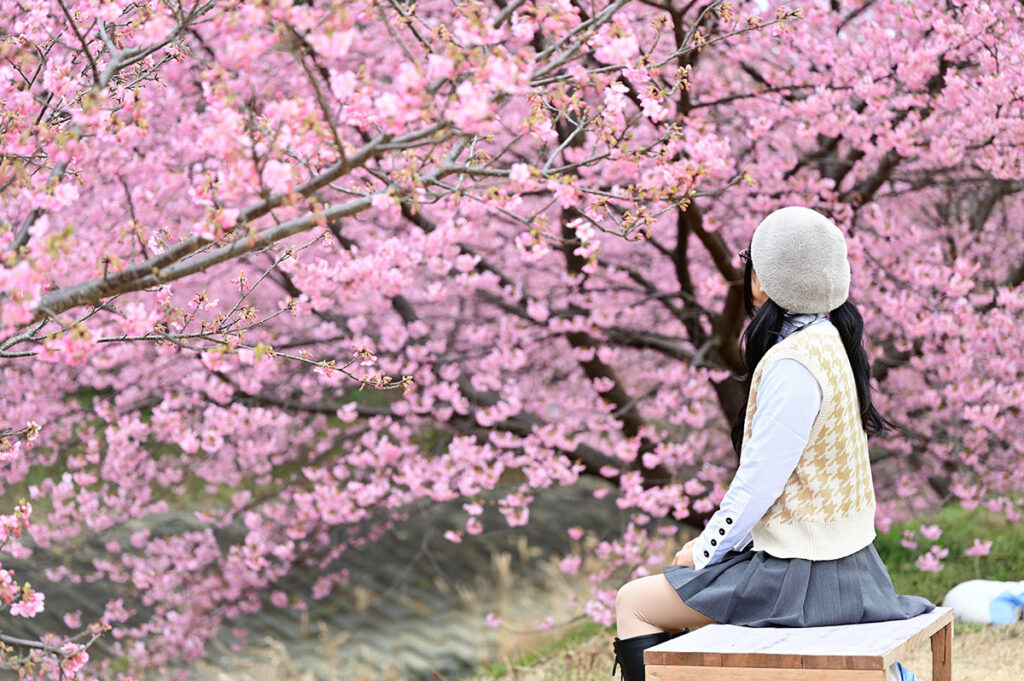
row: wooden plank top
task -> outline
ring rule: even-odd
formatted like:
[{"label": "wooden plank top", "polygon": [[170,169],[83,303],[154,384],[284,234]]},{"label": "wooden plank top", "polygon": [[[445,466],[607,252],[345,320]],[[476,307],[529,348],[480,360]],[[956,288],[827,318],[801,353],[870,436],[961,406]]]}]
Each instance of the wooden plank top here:
[{"label": "wooden plank top", "polygon": [[653,665],[722,666],[830,669],[885,669],[908,650],[954,621],[952,608],[937,607],[933,611],[911,619],[872,623],[821,627],[789,628],[767,627],[763,628],[716,624],[706,626],[645,650],[645,664]]}]

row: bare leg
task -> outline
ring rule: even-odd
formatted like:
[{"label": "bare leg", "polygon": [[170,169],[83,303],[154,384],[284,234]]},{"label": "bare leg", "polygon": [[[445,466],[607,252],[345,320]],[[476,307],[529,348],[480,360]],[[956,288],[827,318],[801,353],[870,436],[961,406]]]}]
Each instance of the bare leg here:
[{"label": "bare leg", "polygon": [[670,631],[701,626],[713,623],[711,619],[686,605],[662,573],[632,580],[619,589],[616,598],[617,636],[622,639],[665,631]]}]

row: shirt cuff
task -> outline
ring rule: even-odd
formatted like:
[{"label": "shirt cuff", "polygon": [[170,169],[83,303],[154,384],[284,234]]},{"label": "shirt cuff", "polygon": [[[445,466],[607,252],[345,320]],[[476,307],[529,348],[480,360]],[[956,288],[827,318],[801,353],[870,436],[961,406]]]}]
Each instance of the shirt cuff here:
[{"label": "shirt cuff", "polygon": [[707,565],[719,562],[728,551],[738,546],[746,546],[750,541],[749,527],[741,527],[740,521],[744,510],[750,501],[750,494],[744,489],[731,489],[723,500],[723,505],[712,517],[693,545],[693,559],[695,569],[701,569]]}]

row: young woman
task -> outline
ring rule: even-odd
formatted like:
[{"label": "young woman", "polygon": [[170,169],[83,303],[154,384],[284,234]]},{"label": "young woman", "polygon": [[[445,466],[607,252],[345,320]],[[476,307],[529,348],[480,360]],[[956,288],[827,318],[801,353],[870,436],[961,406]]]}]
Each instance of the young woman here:
[{"label": "young woman", "polygon": [[732,443],[740,458],[739,467],[718,509],[699,536],[685,545],[662,573],[627,582],[616,595],[617,634],[613,647],[625,681],[644,681],[643,650],[668,639],[671,632],[715,622],[751,626],[820,626],[910,618],[935,607],[921,597],[898,595],[873,545],[875,504],[868,452],[867,435],[881,432],[888,424],[871,404],[869,364],[862,342],[863,319],[849,300],[850,272],[844,235],[828,218],[808,208],[788,207],[773,212],[755,229],[749,249],[743,252],[746,308],[752,318],[743,336],[748,377],[748,405],[733,427]]}]

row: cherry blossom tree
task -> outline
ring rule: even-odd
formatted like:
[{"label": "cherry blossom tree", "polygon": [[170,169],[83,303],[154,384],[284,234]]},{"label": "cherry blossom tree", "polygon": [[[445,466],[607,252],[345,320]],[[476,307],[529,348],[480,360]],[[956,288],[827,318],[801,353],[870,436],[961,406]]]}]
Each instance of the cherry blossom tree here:
[{"label": "cherry blossom tree", "polygon": [[[596,475],[624,513],[625,533],[596,548],[603,561],[587,613],[608,622],[616,580],[651,569],[679,521],[698,526],[719,500],[736,465],[727,430],[743,399],[741,250],[761,217],[781,204],[807,204],[831,215],[849,236],[855,301],[865,316],[879,407],[901,430],[873,441],[880,524],[954,499],[1019,518],[1024,435],[1020,311],[1024,308],[1022,67],[1024,19],[1019,2],[809,1],[790,8],[767,2],[508,0],[177,2],[6,0],[0,53],[0,369],[3,381],[0,439],[5,502],[17,510],[3,521],[3,551],[22,560],[37,546],[73,549],[98,538],[109,554],[86,568],[47,570],[50,581],[106,580],[125,591],[78,639],[22,640],[11,623],[4,663],[43,675],[84,673],[88,643],[112,627],[114,648],[139,670],[196,660],[224,620],[283,605],[268,595],[299,566],[318,570],[310,600],[344,593],[346,552],[374,541],[418,509],[442,502],[463,504],[466,525],[444,529],[453,542],[485,531],[484,505],[494,503],[508,526],[528,524],[530,504],[547,489]],[[16,617],[38,614],[45,596],[4,570],[0,596]],[[187,530],[167,531],[170,518],[187,519]]]}]

